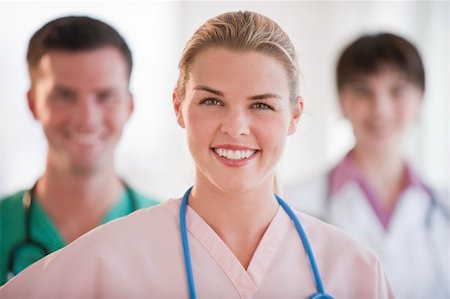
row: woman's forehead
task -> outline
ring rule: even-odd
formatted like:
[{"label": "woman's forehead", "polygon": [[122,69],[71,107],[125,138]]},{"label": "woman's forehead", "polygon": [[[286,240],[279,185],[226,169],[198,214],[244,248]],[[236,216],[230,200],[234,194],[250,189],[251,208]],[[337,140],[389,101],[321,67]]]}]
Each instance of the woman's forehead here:
[{"label": "woman's forehead", "polygon": [[264,85],[271,88],[278,88],[283,87],[288,88],[288,78],[282,64],[276,59],[268,55],[253,51],[237,51],[219,48],[220,49],[210,49],[200,52],[190,67],[189,82],[190,85],[204,85],[225,86],[230,85],[235,87],[239,86],[248,87],[259,85]]}]

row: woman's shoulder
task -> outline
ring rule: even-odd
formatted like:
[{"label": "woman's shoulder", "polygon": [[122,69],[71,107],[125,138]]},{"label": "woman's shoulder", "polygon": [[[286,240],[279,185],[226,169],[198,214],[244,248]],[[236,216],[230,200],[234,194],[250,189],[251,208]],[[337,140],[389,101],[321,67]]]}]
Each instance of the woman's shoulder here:
[{"label": "woman's shoulder", "polygon": [[61,292],[64,287],[64,294],[80,295],[80,297],[95,293],[101,280],[107,281],[115,275],[113,269],[126,268],[136,264],[136,261],[142,260],[143,254],[148,259],[153,257],[160,250],[164,250],[163,246],[171,247],[178,238],[178,218],[176,213],[180,200],[171,199],[160,205],[138,210],[124,217],[118,218],[100,226],[87,233],[63,248],[49,255],[27,268],[15,277],[0,290],[0,295],[21,297],[25,297],[31,294],[38,294],[44,297]]},{"label": "woman's shoulder", "polygon": [[133,246],[137,246],[144,242],[150,242],[162,234],[166,236],[172,231],[177,234],[178,228],[178,223],[177,210],[180,200],[174,199],[170,199],[160,205],[139,209],[132,213],[101,225],[88,232],[68,245],[58,252],[58,255],[83,255],[84,260],[90,257],[95,258],[95,255],[112,254],[118,255],[121,250],[132,250]]},{"label": "woman's shoulder", "polygon": [[351,257],[354,262],[359,262],[373,265],[379,263],[379,259],[373,250],[343,230],[312,216],[302,212],[297,212],[297,216],[300,220],[305,230],[312,245],[316,247],[315,251],[326,256],[329,256],[331,252],[334,258],[341,257]]},{"label": "woman's shoulder", "polygon": [[125,239],[137,239],[141,238],[143,234],[148,238],[159,232],[163,229],[167,229],[170,227],[176,227],[178,222],[177,209],[180,201],[177,199],[170,199],[160,204],[145,208],[141,208],[130,214],[113,220],[94,229],[80,238],[86,239],[86,242],[94,242],[98,244],[98,241],[104,239],[109,241],[116,239],[124,240]]},{"label": "woman's shoulder", "polygon": [[297,212],[297,215],[300,219],[308,236],[317,263],[325,285],[330,294],[338,294],[343,298],[394,298],[380,261],[374,251],[342,230],[304,213]]}]

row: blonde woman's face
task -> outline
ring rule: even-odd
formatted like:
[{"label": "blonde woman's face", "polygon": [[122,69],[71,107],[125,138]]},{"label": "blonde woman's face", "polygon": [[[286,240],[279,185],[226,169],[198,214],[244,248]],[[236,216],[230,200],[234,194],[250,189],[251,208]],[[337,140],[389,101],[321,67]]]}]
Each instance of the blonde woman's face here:
[{"label": "blonde woman's face", "polygon": [[179,99],[174,95],[174,105],[179,124],[186,129],[189,148],[196,164],[196,182],[206,184],[228,192],[243,192],[259,186],[272,186],[274,168],[284,149],[286,137],[294,132],[301,110],[301,102],[294,108],[289,101],[289,89],[287,75],[281,63],[269,56],[254,52],[238,52],[222,49],[208,49],[197,55],[191,66],[184,99]]}]

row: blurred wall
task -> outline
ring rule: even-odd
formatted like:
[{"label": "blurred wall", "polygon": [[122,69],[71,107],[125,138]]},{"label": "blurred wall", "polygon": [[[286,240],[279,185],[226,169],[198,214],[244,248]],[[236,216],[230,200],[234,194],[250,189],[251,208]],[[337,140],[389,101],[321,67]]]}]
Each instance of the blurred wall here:
[{"label": "blurred wall", "polygon": [[209,18],[229,10],[252,10],[265,14],[279,23],[290,36],[297,49],[302,76],[301,93],[305,100],[305,111],[297,133],[291,138],[280,168],[281,180],[287,183],[321,172],[331,166],[352,146],[353,138],[348,123],[339,115],[334,82],[335,60],[343,46],[362,33],[386,30],[403,35],[418,47],[424,59],[427,73],[427,90],[424,108],[409,145],[411,161],[429,183],[448,188],[449,176],[449,52],[449,2],[292,2],[240,2],[196,2],[192,1],[180,2],[8,2],[2,1],[0,8],[0,197],[18,189],[30,187],[44,169],[46,145],[40,126],[32,117],[27,108],[25,95],[29,84],[25,60],[26,47],[30,37],[36,29],[53,18],[69,14],[88,15],[99,18],[116,27],[125,37],[133,51],[135,63],[131,86],[136,102],[135,112],[127,126],[117,152],[117,165],[119,173],[134,186],[147,194],[163,200],[170,197],[179,196],[192,181],[193,169],[181,129],[177,126],[171,104],[171,93],[177,77],[177,63],[184,44],[197,27]]}]

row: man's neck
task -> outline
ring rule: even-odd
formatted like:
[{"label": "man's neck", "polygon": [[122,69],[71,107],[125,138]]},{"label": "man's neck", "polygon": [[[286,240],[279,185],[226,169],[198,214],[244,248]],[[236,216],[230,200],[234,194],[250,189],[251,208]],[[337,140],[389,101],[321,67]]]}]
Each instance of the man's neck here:
[{"label": "man's neck", "polygon": [[123,185],[117,177],[113,170],[81,175],[70,173],[62,173],[51,167],[47,167],[46,171],[42,177],[38,182],[36,188],[36,195],[37,199],[45,211],[52,220],[62,237],[68,242],[70,242],[99,224],[105,215],[117,201],[123,192]]}]

